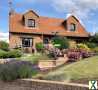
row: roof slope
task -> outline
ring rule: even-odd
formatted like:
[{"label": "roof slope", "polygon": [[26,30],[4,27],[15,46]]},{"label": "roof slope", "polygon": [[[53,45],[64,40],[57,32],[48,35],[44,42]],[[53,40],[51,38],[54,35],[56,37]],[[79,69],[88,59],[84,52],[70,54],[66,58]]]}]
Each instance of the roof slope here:
[{"label": "roof slope", "polygon": [[78,28],[80,29],[74,32],[70,31],[69,32],[63,24],[65,21],[68,21],[63,19],[51,18],[47,17],[39,16],[38,21],[39,21],[38,26],[37,28],[33,28],[33,29],[25,27],[22,23],[22,21],[23,15],[21,14],[14,13],[14,14],[10,16],[10,20],[9,25],[10,29],[9,32],[23,33],[27,33],[34,34],[32,33],[37,34],[45,34],[52,35],[54,31],[55,32],[58,32],[59,35],[68,36],[74,36],[78,37],[76,36],[81,37],[88,37],[88,33],[87,33],[82,25],[78,22],[81,27],[82,28]]}]

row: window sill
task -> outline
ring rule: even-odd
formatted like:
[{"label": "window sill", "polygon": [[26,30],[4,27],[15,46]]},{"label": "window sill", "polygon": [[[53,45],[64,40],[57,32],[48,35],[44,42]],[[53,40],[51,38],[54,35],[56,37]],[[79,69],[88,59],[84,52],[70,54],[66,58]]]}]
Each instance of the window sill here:
[{"label": "window sill", "polygon": [[39,29],[36,27],[24,27],[27,29]]}]

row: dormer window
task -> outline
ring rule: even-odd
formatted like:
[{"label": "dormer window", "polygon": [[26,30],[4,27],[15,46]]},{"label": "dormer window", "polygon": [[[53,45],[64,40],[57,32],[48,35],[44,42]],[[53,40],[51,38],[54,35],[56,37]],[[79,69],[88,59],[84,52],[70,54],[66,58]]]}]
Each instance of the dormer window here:
[{"label": "dormer window", "polygon": [[70,25],[70,31],[75,31],[76,29],[76,24],[72,23]]},{"label": "dormer window", "polygon": [[33,28],[35,27],[35,20],[33,19],[28,19],[27,26]]}]

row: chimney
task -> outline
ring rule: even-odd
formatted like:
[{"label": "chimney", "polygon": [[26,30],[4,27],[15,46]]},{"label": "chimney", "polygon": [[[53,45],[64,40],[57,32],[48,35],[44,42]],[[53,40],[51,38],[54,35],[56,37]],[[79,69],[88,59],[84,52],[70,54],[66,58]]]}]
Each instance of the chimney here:
[{"label": "chimney", "polygon": [[11,15],[15,13],[14,8],[13,10],[13,5],[12,0],[9,0],[8,4],[9,2],[9,15]]}]

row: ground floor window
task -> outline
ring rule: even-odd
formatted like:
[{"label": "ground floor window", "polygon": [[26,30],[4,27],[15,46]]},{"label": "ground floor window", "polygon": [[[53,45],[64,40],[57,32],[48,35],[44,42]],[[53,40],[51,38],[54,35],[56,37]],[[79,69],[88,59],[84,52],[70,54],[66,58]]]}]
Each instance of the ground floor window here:
[{"label": "ground floor window", "polygon": [[49,38],[44,38],[43,40],[44,44],[48,44],[49,42]]},{"label": "ground floor window", "polygon": [[31,38],[22,38],[22,46],[25,47],[32,47],[33,43],[33,39]]}]

